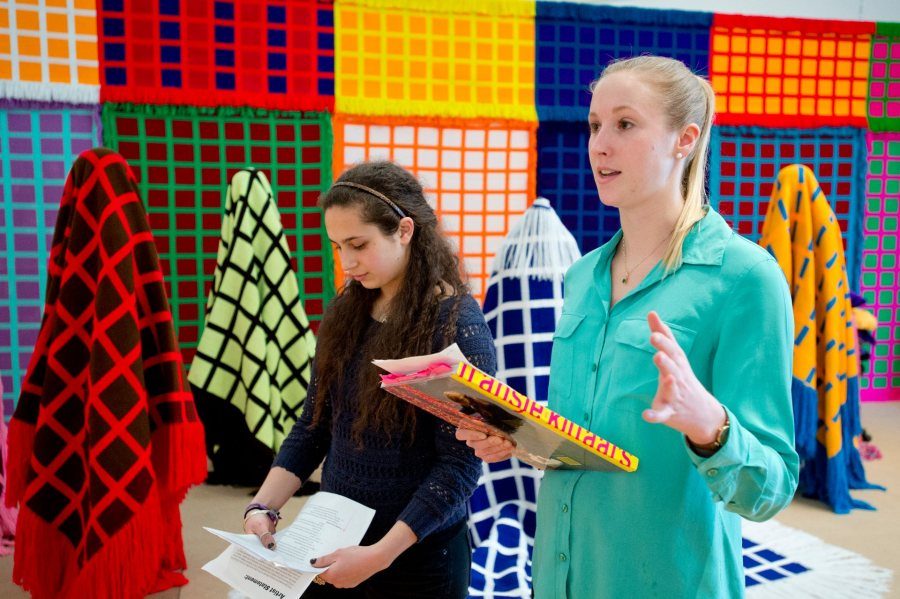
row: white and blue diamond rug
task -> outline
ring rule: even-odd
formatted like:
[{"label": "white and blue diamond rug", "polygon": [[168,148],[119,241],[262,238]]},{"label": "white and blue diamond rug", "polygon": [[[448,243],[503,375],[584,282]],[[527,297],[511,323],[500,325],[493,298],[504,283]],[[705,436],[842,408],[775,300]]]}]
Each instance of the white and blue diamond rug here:
[{"label": "white and blue diamond rug", "polygon": [[840,547],[829,544],[803,531],[785,526],[773,520],[757,523],[744,520],[742,524],[743,557],[747,598],[792,599],[809,598],[834,599],[847,598],[858,599],[887,597],[891,589],[892,571],[873,564],[868,558]]}]

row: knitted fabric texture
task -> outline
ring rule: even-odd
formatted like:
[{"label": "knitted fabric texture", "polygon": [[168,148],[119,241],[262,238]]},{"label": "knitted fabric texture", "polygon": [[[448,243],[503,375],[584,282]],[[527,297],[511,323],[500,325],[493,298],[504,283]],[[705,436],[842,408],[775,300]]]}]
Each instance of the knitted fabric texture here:
[{"label": "knitted fabric texture", "polygon": [[795,335],[792,388],[794,404],[797,450],[804,462],[801,472],[800,486],[804,493],[827,502],[839,514],[854,508],[871,508],[867,503],[850,498],[849,489],[873,487],[866,482],[860,457],[852,439],[860,433],[857,346],[851,319],[852,311],[841,234],[838,222],[813,173],[807,166],[793,165],[781,170],[774,188],[759,243],[775,257],[784,273],[791,291],[795,324]]},{"label": "knitted fabric texture", "polygon": [[[531,398],[547,404],[552,338],[563,303],[563,280],[566,270],[581,256],[575,240],[545,199],[539,197],[511,229],[498,251],[489,281],[484,306],[486,320],[493,336],[498,358],[497,378]],[[536,502],[541,472],[515,459],[498,463],[483,464],[478,486],[469,502],[469,528],[473,544],[471,597],[529,597],[531,587],[531,563],[536,521]]]},{"label": "knitted fabric texture", "polygon": [[[316,427],[310,428],[315,402],[315,373],[306,408],[283,445],[274,465],[286,468],[305,481],[325,457],[321,483],[322,490],[341,494],[375,509],[376,513],[362,544],[370,544],[378,540],[400,519],[408,524],[420,540],[432,534],[444,531],[465,518],[467,501],[476,484],[481,463],[466,445],[455,439],[455,428],[423,412],[417,412],[417,425],[412,445],[399,435],[393,435],[389,441],[382,432],[370,429],[363,432],[363,450],[359,449],[351,434],[359,395],[357,373],[363,368],[376,368],[370,364],[363,364],[360,356],[362,351],[348,351],[348,362],[344,378],[327,397],[325,417]],[[480,307],[470,296],[460,299],[455,341],[472,364],[490,375],[496,371],[496,356],[493,344]],[[436,326],[433,351],[443,349],[441,331],[450,318],[452,299],[442,303]],[[363,344],[380,324],[372,320],[368,331],[363,334]]]},{"label": "knitted fabric texture", "polygon": [[178,571],[186,568],[178,507],[190,485],[202,482],[206,472],[202,429],[186,383],[154,243],[132,174],[122,157],[104,148],[83,152],[72,168],[64,191],[51,249],[44,320],[9,431],[10,442],[7,505],[20,505],[13,579],[37,598],[140,597],[187,581]]},{"label": "knitted fabric texture", "polygon": [[249,429],[262,443],[276,451],[298,417],[306,396],[315,341],[300,299],[296,273],[293,269],[287,240],[269,183],[264,173],[254,170],[241,170],[234,176],[228,190],[213,286],[208,299],[205,327],[188,378],[191,384],[222,400],[230,402],[243,412]]}]

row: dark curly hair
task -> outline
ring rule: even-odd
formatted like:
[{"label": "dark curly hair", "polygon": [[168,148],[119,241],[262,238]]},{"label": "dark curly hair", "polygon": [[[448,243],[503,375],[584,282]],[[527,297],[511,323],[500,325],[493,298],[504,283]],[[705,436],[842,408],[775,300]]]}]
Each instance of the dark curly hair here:
[{"label": "dark curly hair", "polygon": [[[336,181],[361,184],[379,192],[394,202],[415,224],[413,236],[409,246],[409,259],[398,293],[391,301],[387,319],[367,341],[362,338],[371,323],[370,311],[381,289],[367,289],[357,281],[348,279],[328,307],[320,325],[316,354],[317,384],[312,427],[322,420],[329,390],[340,388],[338,384],[346,375],[350,352],[362,351],[358,387],[358,404],[352,432],[354,440],[362,448],[362,432],[368,428],[384,433],[387,438],[400,434],[412,442],[416,423],[416,411],[410,404],[381,390],[378,369],[370,363],[373,358],[399,358],[432,352],[441,298],[459,297],[469,293],[468,285],[464,282],[458,257],[442,232],[435,213],[426,200],[421,184],[411,173],[388,160],[360,163],[346,171]],[[318,200],[323,212],[333,207],[357,208],[363,223],[374,223],[385,236],[396,233],[401,218],[389,204],[368,192],[348,186],[334,186]],[[455,337],[458,301],[454,301],[442,334],[445,344]]]}]

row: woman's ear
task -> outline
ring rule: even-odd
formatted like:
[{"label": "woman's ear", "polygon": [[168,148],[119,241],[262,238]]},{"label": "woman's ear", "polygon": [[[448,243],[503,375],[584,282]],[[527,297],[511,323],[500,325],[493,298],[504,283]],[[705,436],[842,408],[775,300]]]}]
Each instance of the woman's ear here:
[{"label": "woman's ear", "polygon": [[400,218],[398,229],[400,244],[406,245],[411,242],[415,228],[415,224],[411,217],[406,217]]},{"label": "woman's ear", "polygon": [[700,127],[694,123],[689,123],[682,131],[677,141],[676,152],[681,154],[685,157],[689,156],[693,150],[700,136]]}]

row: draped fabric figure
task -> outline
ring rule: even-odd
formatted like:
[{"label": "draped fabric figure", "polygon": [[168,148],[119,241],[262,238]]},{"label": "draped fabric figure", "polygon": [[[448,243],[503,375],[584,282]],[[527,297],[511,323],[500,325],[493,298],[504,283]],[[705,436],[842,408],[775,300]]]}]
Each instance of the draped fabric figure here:
[{"label": "draped fabric figure", "polygon": [[135,598],[188,582],[179,572],[186,567],[181,535],[179,505],[191,485],[202,482],[206,473],[203,431],[187,386],[155,245],[134,176],[122,157],[104,148],[83,152],[74,164],[66,181],[50,254],[45,309],[42,324],[9,431],[8,505],[19,505],[13,579],[37,598]]},{"label": "draped fabric figure", "polygon": [[[291,256],[276,203],[264,173],[256,170],[241,170],[235,174],[228,189],[213,285],[207,303],[205,327],[188,378],[195,390],[208,437],[208,451],[213,461],[216,482],[260,484],[284,438],[298,418],[306,397],[315,340],[301,302],[297,276],[291,265]],[[243,425],[234,415],[238,410],[243,417]],[[242,480],[254,476],[259,480]]]},{"label": "draped fabric figure", "polygon": [[851,497],[848,490],[875,487],[866,481],[861,459],[853,440],[860,434],[857,342],[852,323],[852,308],[840,226],[813,172],[806,166],[792,165],[780,170],[771,198],[759,243],[775,257],[784,273],[791,291],[795,324],[795,335],[792,391],[794,406],[797,450],[803,462],[800,475],[800,489],[805,495],[817,498],[829,504],[835,512],[845,513],[854,508],[873,509],[869,504]]},{"label": "draped fabric figure", "polygon": [[[497,378],[513,388],[546,405],[551,345],[557,319],[562,308],[564,275],[568,267],[581,256],[576,243],[545,198],[538,198],[511,229],[498,252],[488,283],[484,307],[485,316],[495,340],[498,360]],[[515,459],[483,466],[479,485],[469,503],[469,525],[474,547],[470,597],[531,597],[531,556],[534,542],[536,501],[541,472]]]}]

